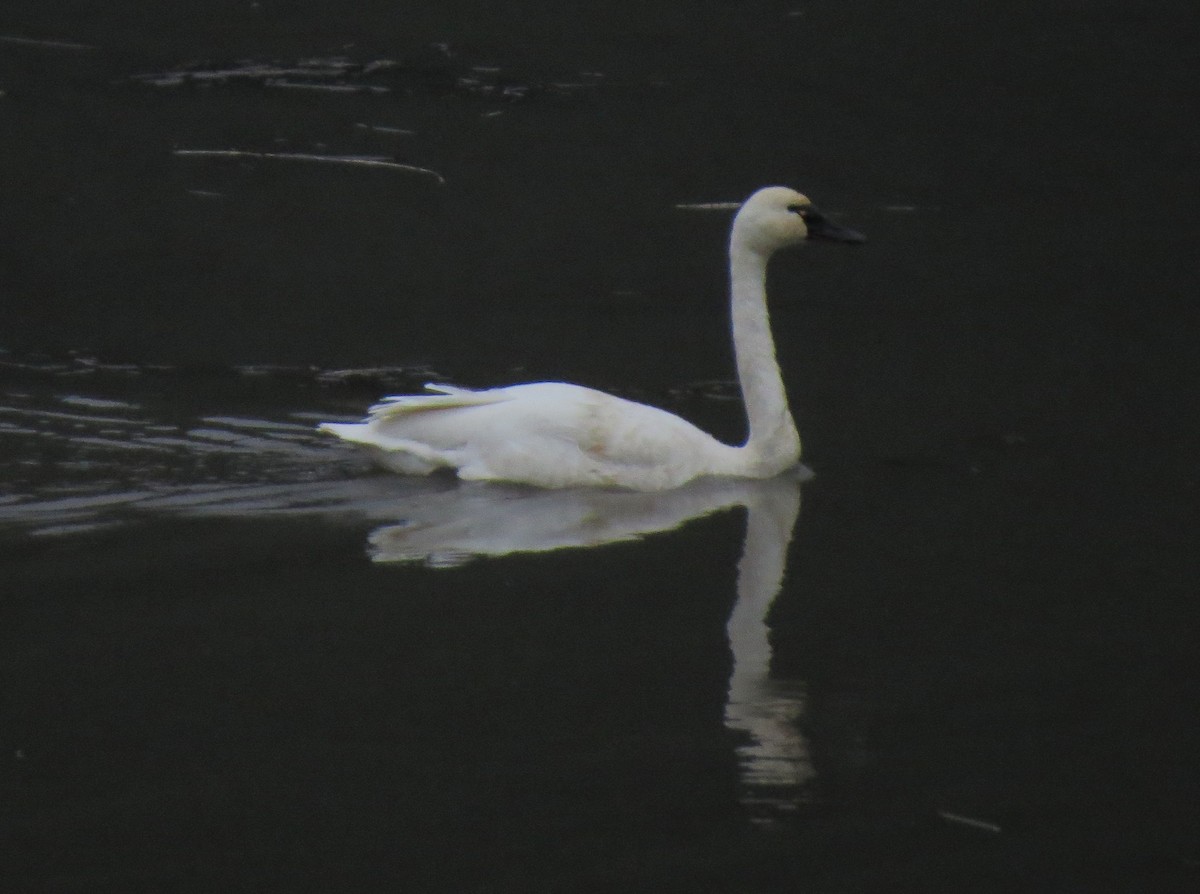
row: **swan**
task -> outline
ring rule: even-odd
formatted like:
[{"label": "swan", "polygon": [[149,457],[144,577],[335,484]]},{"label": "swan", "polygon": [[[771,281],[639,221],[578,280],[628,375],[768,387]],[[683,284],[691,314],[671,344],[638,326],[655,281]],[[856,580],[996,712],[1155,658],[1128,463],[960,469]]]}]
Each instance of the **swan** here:
[{"label": "swan", "polygon": [[322,423],[318,429],[369,449],[378,463],[400,474],[426,474],[442,468],[454,470],[460,479],[519,483],[547,488],[613,487],[644,491],[670,490],[702,476],[760,479],[775,476],[799,462],[800,441],[788,403],[770,331],[765,284],[768,260],[778,249],[816,238],[860,244],[864,237],[827,219],[805,195],[784,186],[760,188],[742,204],[733,220],[729,244],[731,325],[738,377],[749,424],[749,437],[742,447],[724,444],[685,420],[663,410],[581,386],[558,382],[540,382],[482,390],[427,383],[428,394],[384,397],[361,423]]}]

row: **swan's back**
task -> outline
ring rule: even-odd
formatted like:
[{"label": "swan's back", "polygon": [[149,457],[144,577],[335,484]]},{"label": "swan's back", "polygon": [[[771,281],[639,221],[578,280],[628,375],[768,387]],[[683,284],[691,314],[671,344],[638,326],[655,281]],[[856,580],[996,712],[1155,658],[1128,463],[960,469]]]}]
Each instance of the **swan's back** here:
[{"label": "swan's back", "polygon": [[366,423],[351,425],[326,424],[323,428],[353,442],[373,447],[380,462],[402,473],[427,473],[439,467],[454,468],[463,479],[523,482],[543,487],[612,486],[644,490],[673,488],[702,474],[720,474],[730,448],[683,420],[663,410],[567,383],[536,383],[488,390],[440,389],[443,393],[400,397],[377,404]]}]

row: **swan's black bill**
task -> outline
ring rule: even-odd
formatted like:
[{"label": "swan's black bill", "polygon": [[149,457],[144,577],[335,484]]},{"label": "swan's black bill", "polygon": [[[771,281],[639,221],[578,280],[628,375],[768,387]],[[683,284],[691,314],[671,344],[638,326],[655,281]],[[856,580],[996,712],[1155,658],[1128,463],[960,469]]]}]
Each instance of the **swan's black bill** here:
[{"label": "swan's black bill", "polygon": [[860,244],[866,242],[866,237],[859,232],[832,222],[811,206],[805,209],[802,213],[808,232],[808,239],[818,239],[856,244]]}]

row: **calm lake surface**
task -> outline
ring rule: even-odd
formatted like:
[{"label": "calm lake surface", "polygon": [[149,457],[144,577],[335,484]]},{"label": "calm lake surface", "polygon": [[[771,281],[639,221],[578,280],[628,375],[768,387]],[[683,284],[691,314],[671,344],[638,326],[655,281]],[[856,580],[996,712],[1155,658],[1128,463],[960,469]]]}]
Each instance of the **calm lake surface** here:
[{"label": "calm lake surface", "polygon": [[[1184,891],[1200,882],[1196,643],[1198,382],[1196,15],[1191,3],[1050,2],[986,11],[952,2],[528,3],[38,3],[9,0],[0,15],[0,885],[13,892],[179,891]],[[723,253],[730,213],[680,210],[677,204],[736,201],[769,183],[791,184],[870,239],[864,247],[813,246],[776,259],[769,284],[780,360],[805,444],[806,470],[769,483],[704,482],[669,495],[545,492],[378,475],[356,452],[313,432],[318,420],[356,418],[375,398],[436,381],[475,386],[563,378],[662,406],[733,442],[745,435],[727,333]]]}]

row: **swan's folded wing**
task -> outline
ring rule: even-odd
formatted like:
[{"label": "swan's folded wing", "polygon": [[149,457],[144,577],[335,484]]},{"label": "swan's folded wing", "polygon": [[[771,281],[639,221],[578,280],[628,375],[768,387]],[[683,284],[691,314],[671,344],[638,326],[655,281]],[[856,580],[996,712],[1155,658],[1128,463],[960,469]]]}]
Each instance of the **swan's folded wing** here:
[{"label": "swan's folded wing", "polygon": [[384,421],[411,414],[443,409],[460,408],[498,403],[513,399],[502,389],[476,391],[444,385],[426,384],[426,389],[437,393],[426,395],[402,395],[385,397],[368,409],[371,420]]}]

